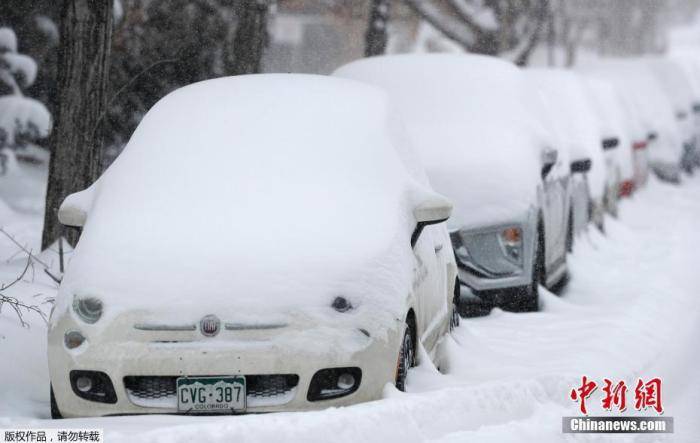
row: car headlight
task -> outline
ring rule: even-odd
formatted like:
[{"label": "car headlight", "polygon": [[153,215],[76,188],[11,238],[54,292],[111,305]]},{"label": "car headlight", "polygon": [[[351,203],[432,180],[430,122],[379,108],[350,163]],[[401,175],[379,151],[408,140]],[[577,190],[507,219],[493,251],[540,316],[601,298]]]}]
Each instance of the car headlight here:
[{"label": "car headlight", "polygon": [[499,236],[500,244],[506,257],[515,264],[522,266],[522,230],[518,227],[509,227],[500,232]]},{"label": "car headlight", "polygon": [[102,315],[103,311],[103,306],[102,301],[94,297],[87,297],[81,298],[75,297],[73,303],[73,308],[75,312],[81,320],[87,323],[92,324],[96,323]]},{"label": "car headlight", "polygon": [[523,264],[523,231],[518,225],[509,227],[488,229],[472,231],[462,231],[456,232],[451,235],[456,258],[460,264],[471,272],[481,277],[492,278],[501,278],[516,275],[522,272]]}]

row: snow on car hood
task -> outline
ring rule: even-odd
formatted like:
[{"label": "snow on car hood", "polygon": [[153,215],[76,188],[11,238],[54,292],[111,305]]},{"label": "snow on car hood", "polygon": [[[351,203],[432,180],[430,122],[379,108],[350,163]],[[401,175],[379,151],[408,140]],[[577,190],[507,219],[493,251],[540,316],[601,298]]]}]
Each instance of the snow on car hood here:
[{"label": "snow on car hood", "polygon": [[410,290],[414,260],[409,241],[413,227],[411,193],[417,185],[408,175],[395,151],[393,134],[388,129],[386,96],[376,88],[353,81],[314,76],[280,74],[223,78],[194,84],[173,92],[155,105],[144,118],[121,155],[90,191],[91,206],[85,228],[61,288],[62,303],[74,296],[93,295],[103,299],[106,309],[168,309],[200,315],[219,310],[279,312],[310,307],[328,309],[336,296],[345,296],[355,308],[385,312],[393,311]]},{"label": "snow on car hood", "polygon": [[381,87],[387,91],[400,112],[411,140],[426,167],[432,186],[454,202],[454,212],[447,225],[452,229],[496,223],[522,216],[536,201],[536,190],[540,180],[540,153],[549,142],[544,130],[525,109],[526,90],[521,73],[515,66],[504,61],[482,56],[437,54],[419,54],[368,58],[351,63],[338,69],[333,75],[364,81]]}]

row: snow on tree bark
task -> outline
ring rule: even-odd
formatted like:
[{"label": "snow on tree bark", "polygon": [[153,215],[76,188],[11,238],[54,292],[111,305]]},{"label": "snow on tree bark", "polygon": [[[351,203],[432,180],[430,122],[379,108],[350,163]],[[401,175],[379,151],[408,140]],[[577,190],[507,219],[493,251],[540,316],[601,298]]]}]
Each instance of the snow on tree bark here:
[{"label": "snow on tree bark", "polygon": [[[113,20],[113,0],[64,0],[61,20],[61,41],[59,49],[59,57],[56,121],[55,131],[51,139],[51,153],[42,244],[43,250],[65,233],[57,218],[57,211],[64,199],[70,194],[87,188],[94,182],[100,173],[102,138],[97,124],[105,109],[107,78],[109,62]],[[77,242],[78,234],[72,230],[64,235],[73,246]]]},{"label": "snow on tree bark", "polygon": [[368,26],[366,35],[365,56],[371,56],[384,54],[388,40],[387,28],[389,19],[389,0],[372,0],[371,2]]},{"label": "snow on tree bark", "polygon": [[233,43],[233,58],[229,63],[229,73],[233,75],[239,75],[257,73],[261,72],[261,61],[263,52],[268,40],[267,23],[271,0],[241,0],[239,11],[238,23]]}]

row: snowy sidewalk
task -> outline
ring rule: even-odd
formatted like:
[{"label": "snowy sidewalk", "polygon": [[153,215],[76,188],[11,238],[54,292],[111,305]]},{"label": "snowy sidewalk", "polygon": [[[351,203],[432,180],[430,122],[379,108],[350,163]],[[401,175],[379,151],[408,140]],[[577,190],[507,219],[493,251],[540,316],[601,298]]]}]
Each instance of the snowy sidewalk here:
[{"label": "snowy sidewalk", "polygon": [[[694,177],[678,188],[653,181],[632,199],[622,203],[620,220],[606,220],[608,234],[604,237],[592,228],[576,242],[573,255],[568,256],[572,281],[560,297],[544,292],[541,313],[514,314],[496,310],[486,317],[466,320],[442,345],[441,373],[428,363],[410,372],[408,394],[387,387],[385,400],[350,407],[313,412],[223,417],[154,416],[48,421],[48,380],[45,351],[45,329],[36,317],[31,329],[22,329],[8,310],[0,314],[0,428],[21,427],[105,428],[107,441],[285,441],[476,441],[481,442],[576,441],[696,441],[700,435],[700,380],[695,376],[700,363],[697,351],[700,340],[700,235],[700,177]],[[629,386],[638,378],[663,377],[664,416],[675,417],[676,434],[664,436],[585,434],[565,437],[561,432],[561,416],[579,415],[578,405],[569,399],[569,391],[580,383],[582,374],[600,382],[604,378],[625,380]],[[50,281],[39,275],[34,283],[21,284],[11,295],[28,300],[37,292],[49,297],[53,290]],[[8,279],[21,268],[21,260],[0,263],[0,281]],[[588,401],[590,415],[603,415],[599,391]],[[630,406],[623,416],[636,412]]]}]

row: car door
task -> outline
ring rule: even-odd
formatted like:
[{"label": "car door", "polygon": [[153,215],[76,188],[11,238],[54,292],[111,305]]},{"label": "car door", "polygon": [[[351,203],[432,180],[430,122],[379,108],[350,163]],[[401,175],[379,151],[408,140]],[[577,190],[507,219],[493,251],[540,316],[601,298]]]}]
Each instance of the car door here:
[{"label": "car door", "polygon": [[566,181],[567,181],[564,162],[559,158],[551,171],[543,178],[543,206],[545,230],[545,261],[546,269],[548,274],[555,270],[561,265],[563,253],[566,247],[566,216],[565,212],[568,207],[566,200],[568,194],[566,190]]},{"label": "car door", "polygon": [[419,323],[419,329],[420,339],[427,351],[431,352],[444,330],[444,323],[449,311],[446,294],[448,286],[446,279],[446,272],[449,256],[452,252],[449,242],[449,237],[440,235],[444,228],[443,224],[425,227],[414,247],[414,252],[416,259],[416,276],[414,287],[418,312],[416,313]]}]

